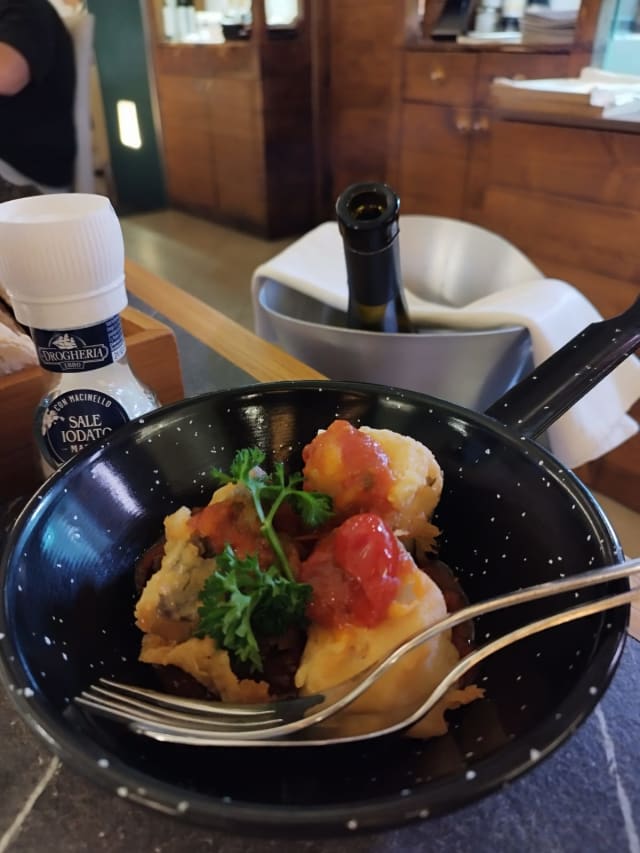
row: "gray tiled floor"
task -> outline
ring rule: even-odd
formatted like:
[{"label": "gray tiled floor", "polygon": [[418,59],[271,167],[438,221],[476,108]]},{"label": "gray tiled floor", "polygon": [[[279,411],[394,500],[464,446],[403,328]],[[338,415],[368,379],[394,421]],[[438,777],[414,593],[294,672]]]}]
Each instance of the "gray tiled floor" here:
[{"label": "gray tiled floor", "polygon": [[[127,255],[158,274],[220,310],[249,329],[254,329],[250,295],[250,284],[252,272],[257,266],[283,249],[291,240],[267,241],[176,211],[167,210],[124,218],[122,222]],[[630,555],[640,554],[640,516],[609,498],[598,496],[621,539],[626,552]]]}]

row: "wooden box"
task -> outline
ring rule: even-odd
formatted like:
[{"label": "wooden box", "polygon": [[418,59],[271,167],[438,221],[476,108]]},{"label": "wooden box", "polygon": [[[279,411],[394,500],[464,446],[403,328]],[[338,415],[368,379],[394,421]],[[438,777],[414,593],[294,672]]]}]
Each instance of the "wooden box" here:
[{"label": "wooden box", "polygon": [[[33,416],[38,402],[46,390],[50,378],[40,367],[33,367],[0,378],[0,503],[18,496],[31,494],[43,479],[38,465],[38,457],[33,438]],[[132,368],[139,379],[156,393],[163,405],[183,398],[184,393],[178,351],[174,333],[170,328],[134,308],[127,307],[121,315],[127,347],[127,355]]]}]

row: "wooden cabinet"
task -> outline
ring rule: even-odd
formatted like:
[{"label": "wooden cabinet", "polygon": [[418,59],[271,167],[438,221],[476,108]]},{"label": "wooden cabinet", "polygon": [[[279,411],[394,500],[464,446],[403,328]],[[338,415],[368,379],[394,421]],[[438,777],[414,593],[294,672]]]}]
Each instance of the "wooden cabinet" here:
[{"label": "wooden cabinet", "polygon": [[152,33],[155,84],[160,120],[163,156],[169,197],[171,205],[272,238],[302,233],[314,224],[314,143],[311,116],[311,61],[308,29],[304,18],[287,39],[274,38],[265,24],[261,0],[254,1],[254,25],[250,40],[210,44],[173,44],[163,41],[159,28],[161,2],[148,0]]},{"label": "wooden cabinet", "polygon": [[582,290],[603,314],[609,316],[625,309],[640,291],[640,134],[548,124],[538,121],[511,121],[495,119],[490,155],[485,174],[485,189],[482,210],[482,223],[514,242],[549,275],[566,279]]},{"label": "wooden cabinet", "polygon": [[481,219],[486,170],[494,120],[490,111],[490,83],[495,77],[504,76],[524,78],[546,76],[566,76],[568,68],[568,55],[555,53],[518,53],[440,50],[434,49],[405,50],[400,57],[401,77],[394,157],[389,165],[389,178],[400,192],[404,213],[427,213],[471,220]]}]

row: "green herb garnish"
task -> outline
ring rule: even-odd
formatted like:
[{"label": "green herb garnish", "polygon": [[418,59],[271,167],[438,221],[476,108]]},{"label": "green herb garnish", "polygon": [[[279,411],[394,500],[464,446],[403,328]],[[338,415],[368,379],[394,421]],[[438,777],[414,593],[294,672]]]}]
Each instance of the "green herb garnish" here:
[{"label": "green herb garnish", "polygon": [[229,544],[216,556],[217,570],[208,577],[200,595],[198,636],[210,635],[219,647],[225,649],[238,661],[251,664],[260,673],[263,668],[257,637],[282,635],[290,626],[303,626],[306,621],[305,612],[312,593],[312,586],[297,582],[273,524],[277,511],[287,500],[308,527],[318,527],[333,515],[331,498],[327,495],[302,490],[303,477],[299,472],[287,477],[282,462],[275,463],[273,475],[266,475],[260,468],[266,455],[257,448],[238,450],[227,474],[215,468],[212,475],[221,483],[237,482],[244,484],[251,496],[260,524],[260,529],[276,556],[277,564],[261,570],[256,554],[240,559]]},{"label": "green herb garnish", "polygon": [[318,527],[332,516],[332,499],[323,493],[302,490],[303,476],[299,473],[294,473],[287,479],[282,462],[276,462],[272,476],[255,472],[265,460],[265,453],[257,448],[241,449],[237,452],[231,465],[229,475],[215,468],[212,475],[222,483],[235,482],[243,483],[250,493],[261,525],[260,529],[272,548],[278,560],[280,570],[290,580],[295,580],[292,571],[277,534],[272,525],[277,511],[284,501],[288,501],[308,527]]},{"label": "green herb garnish", "polygon": [[293,625],[304,625],[306,607],[310,599],[312,590],[311,586],[282,577],[274,565],[262,571],[254,554],[243,559],[239,558],[230,546],[226,545],[222,553],[215,558],[219,568],[207,578],[200,596],[198,636],[210,635],[219,647],[225,649],[239,661],[251,663],[255,670],[263,671],[263,664],[256,636],[277,636]]}]

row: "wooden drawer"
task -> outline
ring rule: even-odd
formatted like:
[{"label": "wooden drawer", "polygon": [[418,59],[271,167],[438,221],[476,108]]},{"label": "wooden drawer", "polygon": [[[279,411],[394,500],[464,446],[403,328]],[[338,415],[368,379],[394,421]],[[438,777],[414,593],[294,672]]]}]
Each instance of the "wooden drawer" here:
[{"label": "wooden drawer", "polygon": [[530,54],[489,53],[480,55],[477,70],[474,98],[477,105],[488,106],[490,102],[490,87],[493,80],[498,77],[504,77],[520,80],[528,79],[559,78],[569,76],[569,56],[565,54]]},{"label": "wooden drawer", "polygon": [[474,81],[477,68],[477,56],[470,54],[453,54],[413,52],[407,51],[404,55],[403,100],[463,107],[472,105],[474,96]]}]

